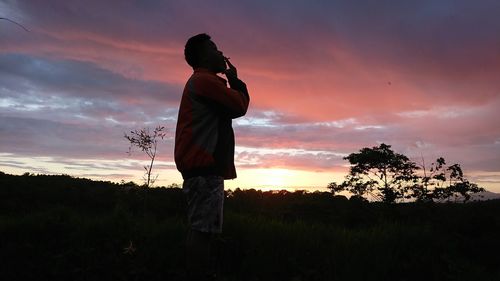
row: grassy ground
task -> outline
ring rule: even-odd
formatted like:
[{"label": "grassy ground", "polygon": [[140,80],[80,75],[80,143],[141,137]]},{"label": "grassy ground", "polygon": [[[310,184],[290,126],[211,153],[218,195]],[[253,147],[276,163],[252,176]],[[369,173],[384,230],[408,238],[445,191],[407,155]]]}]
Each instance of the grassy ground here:
[{"label": "grassy ground", "polygon": [[[222,280],[500,280],[499,254],[500,250],[500,200],[465,204],[413,204],[387,205],[350,200],[325,193],[271,193],[252,190],[229,192],[226,199],[224,233],[217,239],[220,275]],[[0,269],[2,280],[182,280],[184,272],[184,239],[187,229],[184,217],[184,199],[180,189],[170,188],[142,189],[63,176],[15,176],[0,174]]]}]

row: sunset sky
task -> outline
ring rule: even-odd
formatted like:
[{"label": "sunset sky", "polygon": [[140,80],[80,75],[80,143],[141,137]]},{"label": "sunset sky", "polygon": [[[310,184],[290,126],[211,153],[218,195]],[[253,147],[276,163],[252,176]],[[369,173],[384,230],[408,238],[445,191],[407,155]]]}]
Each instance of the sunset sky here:
[{"label": "sunset sky", "polygon": [[167,128],[167,138],[159,145],[159,157],[153,173],[160,174],[156,186],[183,182],[173,163],[173,138],[182,89],[193,70],[184,62],[183,49],[187,38],[198,33],[207,33],[238,69],[239,76],[247,85],[252,99],[247,116],[233,121],[237,144],[235,158],[239,178],[225,183],[228,188],[294,188],[323,189],[329,182],[342,180],[348,169],[347,162],[343,157],[362,148],[386,143],[417,162],[431,162],[441,155],[450,164],[459,163],[470,180],[494,192],[500,191],[500,1],[435,0],[431,1],[233,1],[67,1],[0,1],[0,16],[21,23],[29,32],[6,20],[0,20],[0,171],[21,175],[25,172],[61,174],[105,180],[141,182],[145,159],[138,150],[127,156],[128,144],[123,134],[131,130],[162,125]]}]

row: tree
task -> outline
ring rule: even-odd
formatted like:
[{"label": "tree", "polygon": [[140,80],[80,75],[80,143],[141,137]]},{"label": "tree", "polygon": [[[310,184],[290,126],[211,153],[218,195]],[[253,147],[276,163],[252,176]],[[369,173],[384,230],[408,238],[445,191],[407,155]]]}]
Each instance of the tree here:
[{"label": "tree", "polygon": [[[353,153],[344,158],[350,162],[350,171],[342,184],[331,183],[327,186],[334,194],[343,191],[347,191],[358,197],[368,195],[387,203],[392,203],[402,199],[411,199],[421,202],[426,202],[448,200],[452,197],[463,197],[464,202],[468,201],[473,193],[484,191],[484,189],[464,178],[463,171],[458,163],[447,167],[444,158],[440,157],[433,163],[428,171],[423,158],[420,167],[404,155],[396,153],[390,149],[390,145],[382,144],[377,147],[361,149],[359,153]],[[416,172],[422,168],[420,175]]]},{"label": "tree", "polygon": [[396,153],[392,150],[390,145],[382,143],[380,146],[371,148],[362,148],[359,153],[352,153],[343,159],[349,161],[350,165],[350,170],[345,180],[341,185],[332,184],[328,187],[333,191],[339,192],[344,190],[358,196],[362,196],[368,194],[384,202],[392,203],[400,199],[409,198],[411,188],[417,181],[417,176],[415,172],[419,168],[404,155]]},{"label": "tree", "polygon": [[420,179],[421,183],[414,188],[414,196],[417,201],[437,201],[450,200],[451,197],[462,197],[464,202],[470,200],[472,194],[484,191],[484,188],[479,187],[477,184],[469,182],[464,176],[463,172],[460,165],[456,164],[446,167],[446,161],[441,157],[432,163],[428,174],[426,169],[424,160],[422,159],[423,175]]},{"label": "tree", "polygon": [[443,157],[437,158],[435,162],[431,163],[431,166],[428,173],[424,158],[422,156],[422,164],[420,165],[422,169],[422,175],[419,180],[420,184],[414,186],[412,190],[413,192],[413,197],[419,202],[427,202],[432,201],[436,199],[443,198],[449,196],[445,189],[444,183],[446,182],[446,176],[445,161]]},{"label": "tree", "polygon": [[142,166],[145,170],[144,180],[146,187],[150,187],[157,180],[158,175],[152,179],[151,175],[154,162],[156,155],[157,150],[157,146],[159,139],[163,139],[166,135],[165,128],[162,126],[157,126],[151,134],[149,128],[144,128],[140,130],[135,130],[130,132],[130,135],[125,134],[124,136],[130,143],[129,151],[127,153],[131,156],[132,147],[135,146],[139,148],[148,156],[150,160],[149,165]]}]

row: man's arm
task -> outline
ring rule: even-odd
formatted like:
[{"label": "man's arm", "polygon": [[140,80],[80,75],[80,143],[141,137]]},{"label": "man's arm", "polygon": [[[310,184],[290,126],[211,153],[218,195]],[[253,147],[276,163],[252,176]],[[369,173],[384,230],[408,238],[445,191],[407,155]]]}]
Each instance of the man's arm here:
[{"label": "man's arm", "polygon": [[[236,70],[233,65],[229,63],[230,67],[225,73],[229,83],[230,87],[229,89],[223,79],[213,74],[205,74],[194,81],[197,95],[207,99],[214,103],[218,108],[228,114],[228,116],[234,119],[245,115],[249,104],[249,96],[246,85],[244,82],[237,78]],[[226,73],[231,70],[233,72]]]},{"label": "man's arm", "polygon": [[231,88],[239,91],[246,95],[249,99],[249,95],[247,89],[246,84],[237,77],[237,70],[235,66],[229,61],[229,58],[225,57],[226,62],[229,67],[224,73],[226,76],[228,80],[229,84]]}]

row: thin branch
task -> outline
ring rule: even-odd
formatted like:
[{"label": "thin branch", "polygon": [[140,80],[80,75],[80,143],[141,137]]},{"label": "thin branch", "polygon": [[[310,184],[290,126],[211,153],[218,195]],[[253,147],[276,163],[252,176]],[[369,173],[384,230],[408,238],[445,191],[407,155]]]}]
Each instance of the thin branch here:
[{"label": "thin branch", "polygon": [[379,200],[382,201],[383,197],[379,195],[377,195],[374,193],[370,191],[367,191],[368,194],[374,198]]},{"label": "thin branch", "polygon": [[[370,177],[369,174],[364,175],[367,177],[368,177],[369,180],[376,183],[377,187],[382,188],[383,188],[380,184],[378,180],[375,180]],[[378,177],[377,174],[376,176]]]},{"label": "thin branch", "polygon": [[0,17],[0,20],[6,20],[17,25],[23,29],[27,32],[31,32],[29,30],[22,25],[14,21],[7,18]]}]

